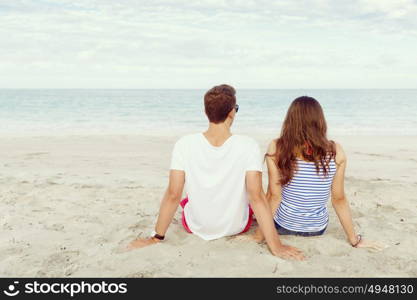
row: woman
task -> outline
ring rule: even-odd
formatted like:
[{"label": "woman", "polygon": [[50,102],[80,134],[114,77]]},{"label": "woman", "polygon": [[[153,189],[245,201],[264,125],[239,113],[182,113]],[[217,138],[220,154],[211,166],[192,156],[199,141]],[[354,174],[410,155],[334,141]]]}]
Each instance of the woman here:
[{"label": "woman", "polygon": [[[326,230],[329,218],[327,208],[327,204],[330,194],[333,206],[344,230],[348,241],[353,247],[364,247],[380,249],[377,244],[362,239],[361,235],[356,233],[353,224],[349,205],[344,192],[344,181],[346,165],[346,156],[341,146],[326,138],[327,126],[322,109],[318,101],[311,97],[303,96],[294,100],[287,113],[283,126],[281,136],[270,143],[266,157],[269,177],[268,196],[273,213],[276,228],[279,234],[284,235],[313,236],[322,235]],[[255,239],[262,239],[262,234],[259,229]]]}]

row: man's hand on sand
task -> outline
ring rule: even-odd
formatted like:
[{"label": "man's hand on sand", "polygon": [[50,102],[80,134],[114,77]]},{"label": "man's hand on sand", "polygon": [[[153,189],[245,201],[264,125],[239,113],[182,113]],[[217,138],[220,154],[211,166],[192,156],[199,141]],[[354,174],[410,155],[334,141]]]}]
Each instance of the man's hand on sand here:
[{"label": "man's hand on sand", "polygon": [[276,249],[270,252],[274,255],[284,259],[304,260],[305,258],[302,252],[296,248],[291,246],[283,245],[281,245]]},{"label": "man's hand on sand", "polygon": [[138,239],[137,239],[131,242],[126,248],[128,251],[136,249],[145,247],[160,242],[160,240],[156,238],[150,237],[152,238]]}]

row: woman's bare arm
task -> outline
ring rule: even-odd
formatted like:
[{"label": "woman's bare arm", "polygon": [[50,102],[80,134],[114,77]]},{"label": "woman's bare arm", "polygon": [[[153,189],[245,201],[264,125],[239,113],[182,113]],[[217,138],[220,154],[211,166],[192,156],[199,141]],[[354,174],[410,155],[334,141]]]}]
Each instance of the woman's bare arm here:
[{"label": "woman's bare arm", "polygon": [[357,244],[357,236],[354,229],[350,208],[350,207],[345,194],[344,187],[345,174],[347,158],[342,148],[339,144],[336,144],[336,157],[335,159],[337,167],[336,173],[333,180],[331,192],[332,205],[335,210],[338,217],[347,237],[348,241],[352,244]]},{"label": "woman's bare arm", "polygon": [[357,248],[368,248],[379,251],[383,249],[385,246],[379,243],[363,239],[358,240],[358,237],[355,232],[353,223],[349,204],[345,195],[344,188],[344,183],[347,158],[345,153],[340,145],[336,143],[336,159],[337,169],[332,185],[332,204],[344,230],[348,240],[351,245],[356,245]]}]

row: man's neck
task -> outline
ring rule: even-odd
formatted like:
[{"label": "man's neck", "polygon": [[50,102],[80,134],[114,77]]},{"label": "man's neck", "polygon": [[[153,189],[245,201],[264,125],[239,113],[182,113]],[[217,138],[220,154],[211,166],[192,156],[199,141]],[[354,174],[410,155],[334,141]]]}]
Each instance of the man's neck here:
[{"label": "man's neck", "polygon": [[226,122],[218,124],[212,123],[209,124],[209,128],[203,133],[204,135],[210,143],[214,146],[221,146],[232,134],[230,128],[230,127]]}]

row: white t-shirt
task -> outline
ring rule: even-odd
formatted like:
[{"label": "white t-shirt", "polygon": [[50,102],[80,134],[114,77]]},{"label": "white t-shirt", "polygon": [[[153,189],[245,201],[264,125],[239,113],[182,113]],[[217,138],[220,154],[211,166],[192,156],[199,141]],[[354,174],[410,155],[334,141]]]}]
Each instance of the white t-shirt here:
[{"label": "white t-shirt", "polygon": [[249,213],[248,206],[248,199],[245,182],[246,176],[246,171],[262,171],[263,161],[258,144],[251,138],[239,135],[233,135],[225,141],[223,145],[218,147],[212,145],[202,133],[185,136],[178,140],[174,147],[170,169],[185,171],[185,188],[189,201],[185,207],[184,212],[187,224],[193,233],[205,240],[211,240],[240,233],[247,225]]}]

